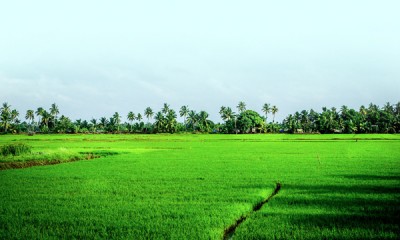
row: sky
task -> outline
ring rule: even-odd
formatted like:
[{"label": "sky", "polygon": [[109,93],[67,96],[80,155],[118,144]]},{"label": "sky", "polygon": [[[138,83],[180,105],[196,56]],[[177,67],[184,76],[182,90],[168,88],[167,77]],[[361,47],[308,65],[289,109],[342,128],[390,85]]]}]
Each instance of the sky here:
[{"label": "sky", "polygon": [[250,1],[173,1],[128,1],[26,0],[0,1],[0,103],[7,102],[20,112],[20,120],[24,118],[27,109],[48,108],[55,102],[62,113],[72,119],[110,117],[117,111],[124,117],[130,111],[143,113],[147,106],[158,112],[166,102],[177,111],[183,104],[196,111],[206,110],[213,121],[221,121],[218,113],[221,106],[228,106],[235,109],[239,101],[244,101],[249,109],[260,112],[264,102],[279,107],[275,120],[282,121],[288,114],[307,109],[321,111],[321,107],[338,107],[345,105],[357,109],[372,102],[381,106],[387,102],[396,103],[400,100],[400,0],[369,1],[349,0],[322,1],[318,0]]}]

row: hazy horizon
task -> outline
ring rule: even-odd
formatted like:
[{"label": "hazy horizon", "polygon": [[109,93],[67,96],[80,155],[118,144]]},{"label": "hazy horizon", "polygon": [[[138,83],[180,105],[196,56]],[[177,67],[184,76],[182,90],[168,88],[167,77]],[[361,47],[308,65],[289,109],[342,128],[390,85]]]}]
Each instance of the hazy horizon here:
[{"label": "hazy horizon", "polygon": [[318,1],[285,2],[259,1],[250,2],[206,1],[195,3],[184,1],[149,1],[145,2],[125,1],[112,2],[89,1],[39,1],[11,1],[0,4],[0,102],[7,102],[21,113],[19,119],[24,120],[26,110],[41,107],[49,110],[51,103],[57,103],[61,113],[73,119],[85,119],[111,117],[114,112],[118,112],[126,119],[127,112],[142,113],[149,105],[156,113],[165,102],[178,112],[181,105],[188,105],[190,109],[207,111],[213,121],[221,122],[218,112],[221,106],[229,106],[235,110],[239,101],[244,101],[249,109],[255,110],[261,114],[262,105],[267,102],[280,108],[275,120],[280,121],[289,114],[303,109],[321,111],[322,106],[339,108],[342,104],[354,108],[372,103],[382,106],[387,102],[394,104],[399,101],[400,79],[400,31],[399,1],[336,1],[331,3]]}]

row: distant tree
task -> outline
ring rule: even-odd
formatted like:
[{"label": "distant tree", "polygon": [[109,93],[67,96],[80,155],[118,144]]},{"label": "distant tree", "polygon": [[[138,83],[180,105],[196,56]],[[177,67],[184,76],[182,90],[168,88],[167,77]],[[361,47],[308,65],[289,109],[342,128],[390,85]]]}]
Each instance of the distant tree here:
[{"label": "distant tree", "polygon": [[32,127],[33,129],[34,117],[34,111],[32,110],[27,110],[25,117],[26,120],[30,121],[31,132],[32,131],[33,131]]},{"label": "distant tree", "polygon": [[165,126],[166,132],[171,133],[172,133],[176,132],[177,128],[177,123],[178,125],[176,118],[177,118],[177,114],[176,113],[173,109],[169,109],[165,117],[166,121]]},{"label": "distant tree", "polygon": [[117,132],[119,132],[121,120],[121,118],[118,112],[115,112],[113,116],[113,121],[114,119],[113,123],[114,122],[117,128]]},{"label": "distant tree", "polygon": [[267,119],[268,115],[271,111],[271,109],[270,105],[271,104],[265,103],[262,108],[262,110],[265,114],[265,120],[267,124]]},{"label": "distant tree", "polygon": [[136,116],[137,121],[141,122],[142,118],[143,120],[141,113],[138,113]]},{"label": "distant tree", "polygon": [[181,115],[179,116],[184,118],[184,123],[186,129],[186,118],[188,115],[190,110],[189,110],[188,106],[182,106],[180,109],[179,114]]},{"label": "distant tree", "polygon": [[105,117],[101,117],[99,121],[100,121],[100,128],[105,131],[107,128],[108,123],[108,119]]},{"label": "distant tree", "polygon": [[167,114],[170,109],[170,106],[166,103],[164,103],[162,110],[161,110],[163,114]]},{"label": "distant tree", "polygon": [[151,119],[154,113],[153,110],[149,107],[148,106],[145,110],[144,114],[147,118],[148,120],[148,124],[150,120],[150,117]]},{"label": "distant tree", "polygon": [[259,130],[263,127],[264,123],[264,121],[262,117],[256,112],[251,110],[246,110],[240,114],[237,120],[237,124],[239,129],[242,133],[252,132],[254,129],[256,132],[257,128]]},{"label": "distant tree", "polygon": [[165,121],[166,121],[162,112],[160,111],[156,113],[154,118],[155,120],[154,125],[155,131],[159,132],[163,132],[164,131]]},{"label": "distant tree", "polygon": [[202,132],[208,132],[210,131],[213,124],[213,122],[212,121],[208,119],[209,115],[206,111],[200,111],[198,115],[196,116],[201,133]]},{"label": "distant tree", "polygon": [[45,126],[41,128],[43,132],[48,132],[49,130],[49,123],[52,118],[52,115],[48,112],[45,110],[43,110],[41,114],[42,119],[40,120],[42,120],[41,125]]},{"label": "distant tree", "polygon": [[187,120],[188,124],[188,127],[192,129],[194,132],[196,129],[198,121],[198,117],[197,113],[193,110],[192,110],[190,111],[189,111]]},{"label": "distant tree", "polygon": [[11,106],[6,102],[5,102],[0,109],[0,117],[5,134],[6,133],[7,133],[10,122],[12,121],[11,116]]},{"label": "distant tree", "polygon": [[58,106],[54,103],[53,103],[50,108],[50,113],[53,117],[57,118],[58,113],[59,115],[59,110]]},{"label": "distant tree", "polygon": [[246,104],[242,101],[241,100],[237,106],[237,110],[238,108],[239,113],[241,113],[245,111],[246,111]]},{"label": "distant tree", "polygon": [[36,112],[35,112],[38,117],[38,126],[40,126],[42,122],[41,119],[42,116],[44,111],[45,111],[42,107],[38,107],[40,108],[37,108]]},{"label": "distant tree", "polygon": [[93,117],[90,121],[91,125],[90,130],[91,128],[91,132],[96,133],[97,127],[97,120],[94,118]]},{"label": "distant tree", "polygon": [[273,115],[273,123],[274,121],[276,113],[280,110],[275,106],[275,105],[273,107],[272,105],[271,112]]},{"label": "distant tree", "polygon": [[131,111],[130,111],[127,116],[127,118],[130,122],[130,132],[132,132],[132,128],[133,122],[136,118],[135,114]]}]

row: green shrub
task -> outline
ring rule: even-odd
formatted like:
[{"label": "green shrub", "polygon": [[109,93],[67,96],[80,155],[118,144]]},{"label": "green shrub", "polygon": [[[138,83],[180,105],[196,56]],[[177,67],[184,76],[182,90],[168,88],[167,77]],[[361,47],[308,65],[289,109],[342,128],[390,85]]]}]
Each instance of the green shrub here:
[{"label": "green shrub", "polygon": [[27,153],[31,153],[31,151],[32,147],[23,143],[15,143],[13,144],[8,144],[0,147],[0,154],[4,156],[8,156],[11,155],[16,156]]}]

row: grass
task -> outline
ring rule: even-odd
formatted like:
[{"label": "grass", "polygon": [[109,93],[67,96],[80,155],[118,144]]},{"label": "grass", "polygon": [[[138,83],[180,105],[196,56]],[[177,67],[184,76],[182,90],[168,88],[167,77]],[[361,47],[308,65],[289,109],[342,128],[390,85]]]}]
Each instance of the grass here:
[{"label": "grass", "polygon": [[[94,153],[103,157],[87,161],[78,161],[46,166],[0,171],[0,239],[84,238],[177,239],[222,239],[224,230],[244,214],[252,213],[239,225],[234,234],[234,239],[398,239],[400,216],[400,135],[68,135],[18,136],[8,135],[0,137],[0,145],[12,143],[25,143],[32,146],[32,152],[52,152],[57,155],[62,148],[70,154]],[[273,192],[277,182],[282,184],[280,192],[258,211],[251,213],[253,208]]]}]

